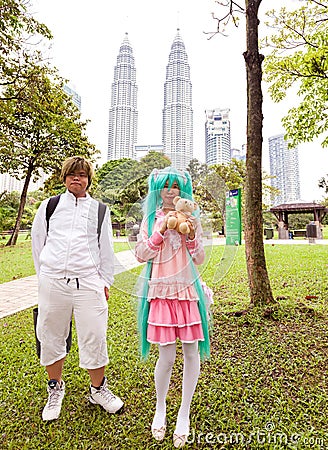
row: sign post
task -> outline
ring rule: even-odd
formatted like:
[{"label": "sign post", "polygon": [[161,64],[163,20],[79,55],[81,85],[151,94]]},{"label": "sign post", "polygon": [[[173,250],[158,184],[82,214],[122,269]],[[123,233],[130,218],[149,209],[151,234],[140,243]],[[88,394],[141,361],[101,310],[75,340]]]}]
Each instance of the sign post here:
[{"label": "sign post", "polygon": [[226,192],[226,245],[241,245],[241,233],[242,229],[241,212],[241,189],[234,189]]}]

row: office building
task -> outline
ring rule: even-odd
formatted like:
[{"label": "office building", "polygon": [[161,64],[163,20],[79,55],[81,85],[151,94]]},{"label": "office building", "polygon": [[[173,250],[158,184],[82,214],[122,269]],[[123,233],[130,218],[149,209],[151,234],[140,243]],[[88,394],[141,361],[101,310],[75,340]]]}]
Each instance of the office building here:
[{"label": "office building", "polygon": [[64,92],[70,96],[71,96],[73,103],[76,105],[80,112],[81,110],[81,96],[76,92],[77,91],[67,84],[66,83],[63,87]]},{"label": "office building", "polygon": [[164,86],[163,130],[162,135],[164,150],[164,154],[170,159],[173,166],[179,169],[185,169],[188,165],[193,156],[193,121],[192,98],[192,86],[190,78],[190,67],[188,63],[188,58],[183,40],[178,29],[170,50],[169,59],[166,69],[166,78]]},{"label": "office building", "polygon": [[269,138],[269,150],[270,170],[270,174],[273,178],[271,180],[271,186],[279,190],[279,194],[271,198],[273,206],[286,203],[289,203],[300,200],[300,186],[299,167],[298,148],[288,149],[288,141],[285,140],[283,133]]},{"label": "office building", "polygon": [[109,112],[108,149],[108,160],[114,160],[122,158],[130,158],[135,159],[135,146],[137,139],[137,122],[138,118],[137,105],[137,90],[135,61],[132,48],[128,39],[128,32],[125,37],[120,47],[119,53],[114,71],[114,80],[112,84],[111,95],[111,104]]},{"label": "office building", "polygon": [[[24,186],[25,178],[18,180],[12,176],[7,173],[2,173],[4,174],[0,174],[0,193],[5,192],[9,192],[18,191],[20,194],[22,191]],[[28,192],[33,191],[43,187],[44,183],[49,175],[46,175],[42,170],[40,178],[34,182],[33,177],[29,183]]]},{"label": "office building", "polygon": [[209,109],[205,111],[206,116],[205,129],[205,160],[207,165],[220,164],[229,164],[231,161],[231,137],[230,130],[229,109],[223,109],[218,108],[214,109]]},{"label": "office building", "polygon": [[233,148],[231,148],[231,159],[235,159],[239,161],[243,161],[246,162],[246,145],[243,145],[241,149]]}]

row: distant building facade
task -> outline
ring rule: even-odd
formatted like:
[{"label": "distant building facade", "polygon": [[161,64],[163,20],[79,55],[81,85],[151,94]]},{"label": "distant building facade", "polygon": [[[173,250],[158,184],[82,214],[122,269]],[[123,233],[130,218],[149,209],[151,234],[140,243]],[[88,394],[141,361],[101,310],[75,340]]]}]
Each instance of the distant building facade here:
[{"label": "distant building facade", "polygon": [[77,107],[79,110],[80,112],[81,110],[81,97],[72,87],[67,84],[65,84],[63,88],[64,92],[70,96],[71,96],[73,102]]},{"label": "distant building facade", "polygon": [[136,159],[139,160],[143,157],[147,155],[150,151],[154,151],[160,153],[164,153],[164,149],[163,144],[159,144],[157,145],[136,145],[135,148]]},{"label": "distant building facade", "polygon": [[218,108],[214,109],[209,109],[205,111],[206,116],[205,129],[205,160],[207,165],[220,164],[229,164],[231,161],[231,136],[229,114],[230,109],[223,109]]},{"label": "distant building facade", "polygon": [[186,51],[185,46],[178,29],[170,51],[168,64],[166,68],[166,78],[164,86],[163,130],[162,133],[162,138],[164,149],[164,154],[170,159],[173,166],[179,169],[185,169],[193,157],[193,120],[192,97],[192,86],[190,78],[190,68]]},{"label": "distant building facade", "polygon": [[299,165],[299,161],[298,148],[288,149],[288,143],[284,138],[283,133],[275,136],[269,137],[269,149],[270,171],[270,175],[273,177],[270,184],[281,192],[279,194],[271,198],[272,204],[273,206],[285,203],[289,203],[300,200],[300,188]]},{"label": "distant building facade", "polygon": [[231,159],[235,159],[239,161],[243,161],[246,162],[246,145],[243,145],[241,149],[231,148]]},{"label": "distant building facade", "polygon": [[112,84],[111,95],[111,104],[109,112],[108,151],[107,160],[113,160],[123,158],[130,158],[135,159],[135,146],[137,139],[137,123],[138,119],[137,104],[137,90],[135,61],[132,48],[128,39],[128,34],[126,33],[125,37],[120,47],[117,63],[114,69],[114,80]]},{"label": "distant building facade", "polygon": [[[7,173],[3,173],[5,174],[0,174],[0,193],[5,192],[3,191],[11,192],[15,191],[22,192],[25,180],[25,179],[18,180]],[[32,191],[37,190],[42,187],[43,187],[44,183],[49,175],[47,175],[42,172],[41,177],[37,181],[33,182],[32,179],[29,184],[28,191]]]}]

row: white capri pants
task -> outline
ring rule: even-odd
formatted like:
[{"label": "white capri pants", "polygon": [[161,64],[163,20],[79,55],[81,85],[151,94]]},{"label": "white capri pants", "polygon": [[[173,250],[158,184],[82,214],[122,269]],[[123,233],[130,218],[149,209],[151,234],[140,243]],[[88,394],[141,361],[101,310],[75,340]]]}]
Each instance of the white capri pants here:
[{"label": "white capri pants", "polygon": [[80,368],[95,369],[108,365],[108,358],[106,334],[107,330],[108,307],[104,291],[104,283],[98,276],[76,279],[54,279],[41,275],[39,279],[37,333],[41,346],[40,364],[44,366],[51,365],[66,356],[66,340],[68,336],[70,323],[73,313],[74,317],[78,341]]}]

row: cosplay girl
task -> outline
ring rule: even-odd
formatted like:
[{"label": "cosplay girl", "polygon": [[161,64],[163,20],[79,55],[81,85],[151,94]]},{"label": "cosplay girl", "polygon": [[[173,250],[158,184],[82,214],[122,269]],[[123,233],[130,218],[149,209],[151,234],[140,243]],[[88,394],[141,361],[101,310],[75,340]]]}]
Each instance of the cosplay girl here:
[{"label": "cosplay girl", "polygon": [[167,229],[168,216],[175,214],[173,199],[178,196],[192,200],[192,182],[188,172],[181,172],[171,167],[160,170],[154,169],[148,180],[148,194],[145,200],[145,213],[135,250],[136,258],[141,262],[147,262],[145,272],[142,276],[143,285],[138,314],[138,322],[140,334],[142,357],[147,358],[151,344],[157,344],[159,349],[159,357],[155,367],[156,407],[151,429],[153,437],[159,441],[163,441],[166,430],[166,398],[176,354],[176,342],[179,338],[182,344],[184,363],[182,387],[182,399],[177,418],[173,438],[174,447],[179,448],[184,446],[188,438],[190,423],[190,406],[200,372],[200,358],[209,357],[209,333],[204,293],[196,266],[204,262],[204,251],[202,241],[202,231],[197,212],[189,219],[190,231],[188,235],[183,235],[174,230]]}]

